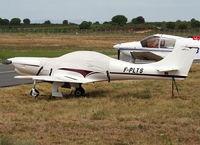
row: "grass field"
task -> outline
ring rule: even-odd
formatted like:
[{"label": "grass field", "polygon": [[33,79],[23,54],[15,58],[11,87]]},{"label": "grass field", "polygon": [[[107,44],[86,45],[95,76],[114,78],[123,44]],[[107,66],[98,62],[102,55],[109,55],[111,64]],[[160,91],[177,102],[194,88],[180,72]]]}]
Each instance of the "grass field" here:
[{"label": "grass field", "polygon": [[[154,34],[153,32],[143,33],[142,31],[139,33],[119,33],[121,32],[113,33],[109,32],[103,33],[75,33],[76,32],[68,34],[35,33],[0,33],[0,58],[7,58],[19,56],[23,56],[46,57],[55,57],[74,51],[80,50],[97,51],[105,54],[110,55],[116,54],[116,50],[113,49],[113,45],[120,43],[134,41],[138,41],[147,36]],[[179,33],[176,35],[187,37],[187,34],[183,33]]]},{"label": "grass field", "polygon": [[[200,145],[200,91],[199,87],[200,77],[200,64],[194,64],[189,74],[189,77],[184,81],[177,81],[180,91],[180,96],[176,94],[176,98],[171,98],[171,81],[155,80],[116,81],[109,83],[105,82],[83,85],[86,91],[86,96],[77,98],[72,95],[73,90],[65,89],[61,89],[65,97],[61,99],[48,100],[51,94],[51,85],[44,83],[38,84],[37,87],[41,94],[40,98],[36,100],[28,95],[32,85],[25,85],[14,87],[0,89],[0,145],[15,145],[52,144],[99,144],[122,145],[130,144],[143,145]],[[35,56],[56,57],[75,50],[92,50],[102,52],[110,55],[114,54],[112,47],[115,43],[139,40],[147,35],[137,35],[137,36],[118,34],[72,34],[32,34],[16,33],[14,34],[0,34],[0,58],[6,58],[20,56]]]},{"label": "grass field", "polygon": [[171,81],[157,80],[144,80],[122,81],[117,81],[109,83],[105,82],[83,85],[86,91],[86,96],[77,98],[70,94],[72,90],[65,89],[61,89],[65,97],[62,99],[56,99],[50,100],[48,99],[51,94],[51,85],[46,83],[38,84],[37,87],[41,94],[40,98],[36,100],[28,95],[32,85],[27,85],[15,87],[0,89],[0,135],[7,138],[18,141],[28,141],[24,144],[101,144],[112,144],[123,145],[127,144],[146,145],[196,145],[200,144],[200,95],[199,83],[200,81],[200,64],[194,64],[186,81],[177,81],[180,91],[180,96],[176,95],[176,98],[171,98]]},{"label": "grass field", "polygon": [[113,45],[119,43],[119,41],[122,42],[137,40],[138,40],[144,37],[142,36],[133,36],[129,35],[124,37],[121,36],[123,35],[103,34],[97,34],[99,35],[94,34],[90,35],[86,34],[69,35],[71,34],[64,35],[60,34],[59,35],[53,34],[31,34],[19,33],[16,33],[12,34],[0,34],[0,58],[7,58],[19,56],[23,56],[46,57],[56,57],[73,51],[82,50],[96,51],[101,52],[105,54],[112,55],[116,53],[117,52],[113,49]]}]

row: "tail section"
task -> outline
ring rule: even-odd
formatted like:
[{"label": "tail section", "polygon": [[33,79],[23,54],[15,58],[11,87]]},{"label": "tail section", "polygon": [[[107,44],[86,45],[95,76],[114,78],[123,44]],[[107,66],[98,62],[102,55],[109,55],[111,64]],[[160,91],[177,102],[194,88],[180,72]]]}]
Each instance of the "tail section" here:
[{"label": "tail section", "polygon": [[168,55],[162,60],[156,63],[156,66],[158,66],[158,71],[163,72],[171,72],[175,75],[182,76],[187,76],[191,66],[196,53],[198,49],[198,44],[193,41],[185,41],[177,40],[175,47],[173,51],[173,52]]}]

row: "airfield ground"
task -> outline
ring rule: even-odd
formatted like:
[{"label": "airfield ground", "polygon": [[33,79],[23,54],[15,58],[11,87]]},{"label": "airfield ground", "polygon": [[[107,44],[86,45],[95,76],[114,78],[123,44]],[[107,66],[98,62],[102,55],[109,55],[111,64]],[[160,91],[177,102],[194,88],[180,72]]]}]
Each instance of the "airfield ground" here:
[{"label": "airfield ground", "polygon": [[[36,100],[28,95],[32,85],[25,85],[0,89],[0,144],[3,142],[8,144],[11,142],[15,143],[34,144],[115,144],[119,145],[123,144],[134,144],[139,145],[144,144],[155,145],[196,145],[200,144],[200,93],[199,85],[200,79],[200,64],[197,63],[193,65],[188,78],[184,81],[177,81],[180,91],[180,96],[176,94],[176,98],[171,98],[171,81],[159,80],[143,80],[104,82],[87,84],[83,85],[86,91],[86,96],[77,98],[72,95],[72,90],[66,89],[61,89],[65,97],[62,99],[48,99],[51,94],[51,85],[44,83],[38,84],[37,87],[41,94],[40,98]],[[44,50],[44,55],[46,51],[62,51],[59,46],[68,39],[68,36],[64,35],[67,38],[63,38],[59,35],[42,36],[38,38],[37,34],[0,34],[0,47],[5,57],[17,54],[19,55],[32,50],[37,51],[37,47]],[[112,50],[112,45],[114,44],[116,36],[111,36],[107,38],[102,38],[105,36],[99,36],[100,42],[96,37],[94,41],[98,41],[98,46],[86,39],[94,40],[93,36],[78,36],[77,43],[83,39],[85,40],[83,44],[79,46],[74,46],[79,44],[74,43],[72,51],[76,48],[79,50],[85,48],[99,50],[101,45],[105,44],[105,50]],[[68,52],[68,44],[64,44],[63,50]],[[125,42],[125,37],[120,39]],[[73,38],[69,43],[75,41]],[[10,51],[16,53],[5,53]],[[127,37],[130,41],[132,37]],[[2,40],[5,36],[7,39]],[[36,41],[34,37],[39,40]],[[51,48],[54,43],[56,44]],[[46,37],[52,37],[51,39]]]},{"label": "airfield ground", "polygon": [[109,33],[103,34],[96,35],[98,34],[65,34],[67,35],[61,34],[20,34],[22,33],[17,34],[13,33],[15,34],[0,34],[0,57],[7,58],[17,56],[37,56],[56,57],[64,54],[70,52],[80,50],[89,50],[102,52],[102,53],[111,55],[117,52],[113,49],[113,45],[122,42],[137,40],[139,40],[145,36],[136,36],[134,37],[130,35],[123,36],[122,34],[113,34]]}]

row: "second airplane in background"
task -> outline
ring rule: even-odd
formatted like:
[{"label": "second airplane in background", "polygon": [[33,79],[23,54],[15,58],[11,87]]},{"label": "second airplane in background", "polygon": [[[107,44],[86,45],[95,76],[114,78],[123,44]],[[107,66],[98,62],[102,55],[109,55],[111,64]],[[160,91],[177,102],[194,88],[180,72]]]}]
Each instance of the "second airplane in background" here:
[{"label": "second airplane in background", "polygon": [[[126,60],[128,61],[135,62],[136,59],[145,60],[149,60],[158,61],[162,59],[172,52],[175,46],[177,40],[179,40],[179,42],[184,42],[189,40],[192,44],[194,40],[200,48],[200,41],[198,41],[200,38],[200,37],[187,38],[176,36],[160,34],[156,34],[148,37],[147,37],[140,41],[131,42],[123,43],[115,45],[114,46],[115,49],[118,49],[118,59]],[[199,49],[198,49],[194,57],[194,60],[196,60],[200,61],[200,56]],[[122,54],[121,56],[119,55]]]}]

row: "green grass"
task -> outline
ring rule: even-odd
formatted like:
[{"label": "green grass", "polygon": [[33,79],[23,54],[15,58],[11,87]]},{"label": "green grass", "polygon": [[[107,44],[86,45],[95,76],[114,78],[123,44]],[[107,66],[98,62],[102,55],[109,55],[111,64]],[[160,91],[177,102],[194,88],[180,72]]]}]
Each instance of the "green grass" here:
[{"label": "green grass", "polygon": [[[31,50],[13,50],[9,49],[7,50],[0,50],[0,58],[4,58],[5,60],[5,58],[20,57],[58,57],[63,55],[74,51],[75,50],[35,50],[37,49]],[[111,51],[105,52],[107,51],[98,51],[101,53],[108,55],[115,55],[118,53],[114,51],[113,52]],[[90,50],[88,49],[88,51],[92,51]],[[83,51],[83,50],[81,50],[79,51]],[[79,50],[78,48],[77,51]],[[87,50],[84,50],[84,52],[85,51]]]},{"label": "green grass", "polygon": [[4,136],[0,137],[0,145],[35,145],[35,143],[27,140],[20,140],[12,139],[8,137]]}]

